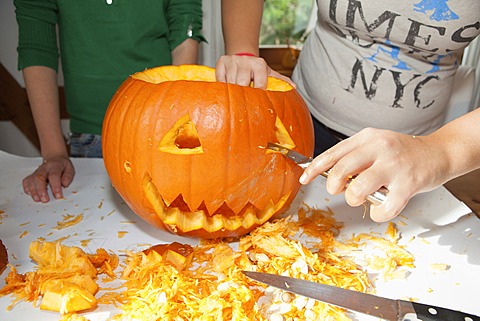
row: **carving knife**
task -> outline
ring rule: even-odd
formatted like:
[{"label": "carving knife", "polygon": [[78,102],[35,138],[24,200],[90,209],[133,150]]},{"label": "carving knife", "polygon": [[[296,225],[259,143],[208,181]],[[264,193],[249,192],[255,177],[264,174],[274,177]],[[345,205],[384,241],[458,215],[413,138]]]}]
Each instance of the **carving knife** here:
[{"label": "carving knife", "polygon": [[[299,166],[305,169],[314,159],[306,156],[295,151],[278,144],[272,143],[268,143],[266,148],[280,153],[296,163]],[[382,187],[382,188],[366,197],[367,201],[375,205],[381,205],[385,199],[388,193],[387,189]],[[329,174],[330,170],[320,173],[323,177],[327,178]],[[352,179],[347,182],[346,187],[349,185]]]},{"label": "carving knife", "polygon": [[246,276],[257,281],[285,291],[297,294],[354,311],[380,318],[384,320],[395,321],[480,321],[480,317],[462,312],[425,304],[401,300],[394,300],[356,291],[341,288],[320,283],[278,275],[251,271],[242,271]]}]

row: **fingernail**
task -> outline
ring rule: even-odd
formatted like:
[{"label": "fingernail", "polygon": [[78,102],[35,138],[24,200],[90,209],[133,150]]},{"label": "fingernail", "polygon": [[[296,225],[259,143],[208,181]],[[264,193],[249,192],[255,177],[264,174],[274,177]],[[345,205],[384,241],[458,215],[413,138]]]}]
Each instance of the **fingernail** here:
[{"label": "fingernail", "polygon": [[301,184],[305,184],[306,182],[307,176],[306,172],[304,172],[299,179],[299,181]]},{"label": "fingernail", "polygon": [[355,196],[363,194],[364,188],[364,187],[361,181],[354,179],[352,179],[348,185],[349,192]]},{"label": "fingernail", "polygon": [[56,199],[61,199],[62,197],[63,196],[59,193],[56,193],[55,196]]}]

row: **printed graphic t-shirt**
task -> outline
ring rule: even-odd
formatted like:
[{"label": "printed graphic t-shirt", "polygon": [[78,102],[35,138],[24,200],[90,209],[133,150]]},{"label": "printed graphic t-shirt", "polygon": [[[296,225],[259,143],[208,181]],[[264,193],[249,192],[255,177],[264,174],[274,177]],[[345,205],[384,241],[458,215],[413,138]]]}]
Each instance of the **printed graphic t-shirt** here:
[{"label": "printed graphic t-shirt", "polygon": [[366,127],[382,128],[410,134],[427,134],[437,129],[443,124],[445,111],[451,92],[455,73],[459,65],[463,50],[480,32],[480,0],[318,0],[318,21],[303,48],[292,78],[296,82],[298,90],[306,101],[313,116],[328,127],[350,136]]}]

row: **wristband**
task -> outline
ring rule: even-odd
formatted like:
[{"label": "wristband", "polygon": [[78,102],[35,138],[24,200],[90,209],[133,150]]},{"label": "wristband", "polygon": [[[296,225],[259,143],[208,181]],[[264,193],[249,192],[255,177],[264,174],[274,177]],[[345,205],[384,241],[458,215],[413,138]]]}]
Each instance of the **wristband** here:
[{"label": "wristband", "polygon": [[248,56],[255,57],[256,55],[251,53],[245,52],[242,52],[234,54],[237,56]]}]

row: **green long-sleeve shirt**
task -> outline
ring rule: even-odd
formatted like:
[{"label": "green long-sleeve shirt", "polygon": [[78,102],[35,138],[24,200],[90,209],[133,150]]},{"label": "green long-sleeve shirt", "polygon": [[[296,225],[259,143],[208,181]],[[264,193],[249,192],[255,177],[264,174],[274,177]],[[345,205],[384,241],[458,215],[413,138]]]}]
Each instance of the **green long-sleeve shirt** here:
[{"label": "green long-sleeve shirt", "polygon": [[19,31],[18,56],[18,66],[20,70],[29,66],[46,66],[58,71],[59,55],[61,59],[67,108],[70,116],[71,132],[100,134],[105,111],[112,96],[121,83],[132,73],[157,66],[172,64],[171,51],[189,37],[200,42],[205,40],[201,34],[202,24],[202,7],[201,0],[83,0],[79,1],[51,0],[14,0]]}]

